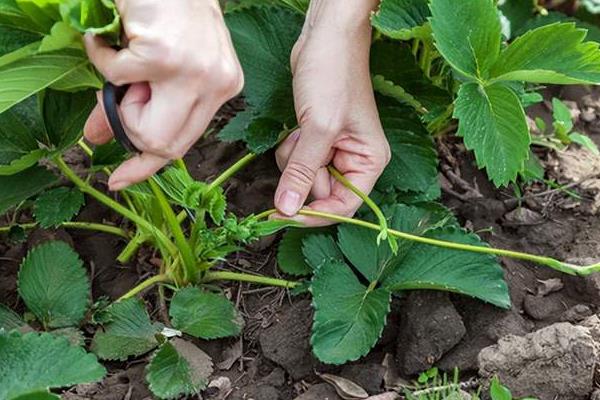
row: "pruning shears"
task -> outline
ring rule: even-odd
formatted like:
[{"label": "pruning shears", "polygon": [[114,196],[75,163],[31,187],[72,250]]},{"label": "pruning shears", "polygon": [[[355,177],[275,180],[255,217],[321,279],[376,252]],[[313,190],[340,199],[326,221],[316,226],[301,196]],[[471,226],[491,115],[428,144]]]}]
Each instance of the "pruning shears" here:
[{"label": "pruning shears", "polygon": [[132,143],[127,134],[122,123],[118,110],[118,108],[130,85],[117,86],[107,81],[104,85],[102,90],[103,96],[103,104],[107,119],[111,129],[117,142],[130,153],[140,153],[139,149]]}]

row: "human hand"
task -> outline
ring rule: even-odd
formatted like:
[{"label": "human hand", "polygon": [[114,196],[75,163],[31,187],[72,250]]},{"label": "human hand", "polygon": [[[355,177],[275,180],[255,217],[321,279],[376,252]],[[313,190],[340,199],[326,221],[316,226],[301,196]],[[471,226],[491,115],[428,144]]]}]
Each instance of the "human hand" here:
[{"label": "human hand", "polygon": [[[85,35],[85,45],[91,61],[106,78],[115,85],[131,84],[120,106],[121,118],[131,141],[142,153],[126,161],[114,171],[109,180],[110,190],[120,190],[130,185],[147,179],[171,160],[181,158],[205,131],[214,115],[224,103],[239,93],[243,86],[243,73],[236,55],[217,0],[193,0],[169,2],[168,7],[162,0],[117,0],[116,4],[121,15],[128,47],[119,51],[114,50],[99,37]],[[95,144],[107,143],[113,136],[105,117],[104,111],[100,101],[89,117],[84,130],[86,139]]]},{"label": "human hand", "polygon": [[333,5],[338,0],[313,0],[303,32],[293,50],[291,60],[292,65],[295,107],[300,128],[289,136],[278,149],[276,155],[278,166],[283,172],[275,197],[275,205],[279,213],[275,218],[290,217],[311,226],[327,225],[331,222],[320,219],[296,215],[311,192],[314,200],[307,206],[311,209],[351,217],[363,203],[359,198],[330,175],[327,168],[330,163],[361,191],[369,193],[391,158],[390,150],[379,119],[369,73],[369,52],[371,41],[371,32],[367,13],[364,19],[349,18],[348,24]]}]

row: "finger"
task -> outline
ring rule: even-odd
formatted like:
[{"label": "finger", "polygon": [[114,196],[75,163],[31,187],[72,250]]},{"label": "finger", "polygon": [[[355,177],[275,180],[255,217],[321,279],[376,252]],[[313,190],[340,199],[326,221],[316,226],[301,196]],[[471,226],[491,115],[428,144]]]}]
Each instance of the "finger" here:
[{"label": "finger", "polygon": [[313,186],[318,170],[327,164],[327,158],[330,152],[332,145],[332,135],[326,135],[317,130],[311,130],[310,127],[303,130],[283,172],[275,195],[275,206],[282,215],[292,216],[295,215],[305,202]]},{"label": "finger", "polygon": [[331,193],[332,185],[331,176],[328,171],[326,167],[321,167],[317,172],[313,186],[311,190],[312,197],[317,200],[325,199],[330,197]]},{"label": "finger", "polygon": [[151,70],[143,60],[128,49],[116,50],[111,47],[99,36],[90,34],[86,34],[84,38],[84,42],[88,56],[93,64],[102,74],[109,81],[116,85],[123,85],[136,82],[148,81],[152,80]]},{"label": "finger", "polygon": [[87,140],[93,144],[98,145],[104,144],[108,142],[112,139],[113,135],[109,126],[100,100],[95,107],[88,118],[84,127],[84,135]]},{"label": "finger", "polygon": [[130,139],[140,150],[158,155],[164,158],[174,158],[173,145],[182,136],[181,132],[187,124],[196,105],[196,93],[189,93],[186,87],[171,82],[151,86],[151,94],[147,101],[139,101],[123,102],[121,108],[121,115],[130,135]]},{"label": "finger", "polygon": [[301,133],[299,129],[297,129],[288,136],[279,146],[276,151],[275,155],[277,164],[280,170],[283,171],[288,162],[290,156],[295,147]]},{"label": "finger", "polygon": [[163,167],[168,164],[170,160],[148,153],[142,153],[126,161],[115,170],[109,179],[109,189],[115,191],[121,190],[136,183],[142,182],[152,176]]}]

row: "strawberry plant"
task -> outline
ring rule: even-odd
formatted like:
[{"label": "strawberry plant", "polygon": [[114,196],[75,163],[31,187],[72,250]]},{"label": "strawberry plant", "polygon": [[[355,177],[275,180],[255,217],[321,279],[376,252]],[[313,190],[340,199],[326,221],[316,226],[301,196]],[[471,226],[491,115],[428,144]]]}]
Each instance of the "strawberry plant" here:
[{"label": "strawberry plant", "polygon": [[[587,41],[583,22],[562,22],[530,4],[525,9],[508,0],[498,9],[493,0],[472,0],[459,6],[451,0],[383,0],[371,19],[374,29],[371,68],[381,119],[392,149],[392,161],[382,175],[371,200],[330,167],[331,175],[366,202],[358,218],[348,218],[307,209],[300,213],[341,223],[336,229],[305,229],[289,221],[268,220],[274,209],[243,217],[228,213],[224,186],[231,176],[278,143],[296,127],[289,62],[290,51],[301,30],[307,2],[298,0],[242,2],[231,7],[225,18],[245,73],[245,110],[237,114],[218,135],[224,141],[245,141],[250,152],[208,183],[195,180],[180,159],[154,177],[115,196],[107,195],[91,183],[95,173],[108,173],[128,154],[115,142],[92,149],[81,139],[81,130],[103,80],[87,60],[81,41],[83,31],[101,35],[118,44],[121,19],[112,0],[0,0],[0,213],[9,213],[10,226],[0,228],[5,233],[37,227],[94,230],[122,237],[126,244],[116,261],[126,264],[143,245],[152,248],[161,259],[157,272],[112,303],[89,306],[89,284],[77,255],[63,243],[54,242],[33,249],[22,263],[18,291],[43,333],[25,333],[21,320],[12,311],[0,307],[0,397],[11,399],[30,393],[101,379],[104,372],[91,354],[55,336],[60,328],[75,332],[83,324],[97,325],[89,349],[101,360],[124,360],[152,352],[146,373],[150,389],[161,399],[197,393],[206,387],[213,366],[209,357],[181,335],[210,339],[239,335],[244,324],[233,304],[214,285],[214,281],[240,281],[310,291],[315,309],[312,342],[315,355],[324,362],[338,364],[365,356],[381,336],[393,296],[414,289],[444,290],[468,295],[504,308],[511,306],[501,268],[494,256],[512,257],[545,265],[568,274],[586,275],[600,270],[600,264],[579,267],[548,257],[489,247],[476,235],[461,228],[450,212],[435,202],[440,197],[434,137],[454,131],[454,120],[458,121],[457,134],[498,187],[519,180],[530,160],[532,140],[523,110],[535,97],[531,84],[600,84],[600,52],[596,42]],[[278,250],[280,269],[297,280],[287,280],[226,270],[221,261],[250,242],[288,227]],[[74,220],[86,198],[93,198],[124,218],[120,226]],[[156,286],[162,303],[168,304],[170,329],[152,321],[138,294]],[[71,364],[75,353],[82,365],[71,375],[16,379],[16,372],[44,368],[46,362]],[[62,153],[76,146],[89,156],[88,168],[77,172],[65,160]],[[19,215],[31,207],[34,223],[17,224]],[[38,356],[41,348],[48,349],[45,357]],[[502,29],[507,20],[513,29]],[[583,143],[570,134],[571,142]],[[61,186],[61,177],[71,182]]]}]

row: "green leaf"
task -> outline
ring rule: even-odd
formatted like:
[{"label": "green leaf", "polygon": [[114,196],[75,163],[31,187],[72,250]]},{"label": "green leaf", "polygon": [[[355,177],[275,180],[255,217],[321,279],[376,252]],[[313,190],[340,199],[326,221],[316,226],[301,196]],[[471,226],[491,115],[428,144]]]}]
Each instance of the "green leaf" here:
[{"label": "green leaf", "polygon": [[[383,281],[383,286],[392,291],[415,289],[431,289],[451,291],[474,297],[503,308],[510,308],[510,299],[507,286],[503,278],[503,271],[495,258],[489,255],[443,248],[435,248],[429,245],[417,243],[413,245],[405,255],[398,267]],[[470,234],[456,227],[447,227],[433,230],[425,234],[426,237],[442,240],[479,246],[485,245],[475,234]]]},{"label": "green leaf", "polygon": [[85,337],[83,333],[80,329],[73,327],[65,327],[67,328],[62,328],[54,330],[49,332],[53,335],[66,338],[72,346],[85,346]]},{"label": "green leaf", "polygon": [[10,400],[61,400],[61,397],[55,394],[45,391],[38,391],[40,392],[29,393],[16,397],[15,397]]},{"label": "green leaf", "polygon": [[27,15],[23,11],[17,4],[15,0],[0,0],[0,25],[3,25],[23,30],[40,35],[47,32],[42,29]]},{"label": "green leaf", "polygon": [[495,81],[526,81],[536,83],[570,84],[583,83],[600,84],[600,51],[598,51],[599,44],[594,42],[583,42],[587,32],[582,29],[578,29],[574,23],[557,23],[538,28],[521,36],[503,50],[497,61],[492,68],[491,74]]},{"label": "green leaf", "polygon": [[283,129],[283,125],[281,123],[269,118],[255,118],[248,126],[245,140],[248,144],[248,149],[257,154],[261,154],[274,147],[277,143],[280,133]]},{"label": "green leaf", "polygon": [[270,118],[280,122],[290,121],[295,119],[292,88],[292,76],[289,61],[292,48],[300,33],[303,23],[303,17],[297,13],[282,7],[255,7],[227,14],[226,19],[236,51],[242,65],[246,78],[244,92],[248,105],[263,117]]},{"label": "green leaf", "polygon": [[490,395],[492,400],[512,400],[513,398],[511,393],[509,389],[502,385],[497,377],[493,377],[490,387]]},{"label": "green leaf", "polygon": [[158,342],[155,336],[161,331],[162,327],[160,324],[152,323],[143,303],[140,300],[132,298],[114,303],[107,308],[105,317],[110,321],[105,325],[104,330],[98,329],[95,334],[92,343],[92,350],[99,358],[107,360],[118,360],[123,361],[132,356],[138,356],[148,352],[158,346]]},{"label": "green leaf", "polygon": [[593,141],[589,136],[576,132],[569,134],[569,138],[572,142],[576,143],[590,151],[596,155],[600,155],[600,152],[597,145]]},{"label": "green leaf", "polygon": [[254,111],[250,110],[246,110],[236,114],[223,129],[219,132],[218,137],[221,140],[227,142],[233,142],[246,139],[247,133],[247,129],[254,117]]},{"label": "green leaf", "polygon": [[570,110],[563,102],[556,98],[552,98],[553,112],[553,117],[555,121],[561,123],[564,128],[567,132],[571,131],[573,127],[573,123],[571,114]]},{"label": "green leaf", "polygon": [[385,190],[396,189],[404,191],[425,192],[429,190],[432,185],[437,183],[437,158],[433,141],[420,122],[415,116],[412,110],[389,102],[380,101],[379,111],[384,130],[392,151],[392,159],[381,176],[376,187]]},{"label": "green leaf", "polygon": [[311,272],[318,270],[327,260],[335,260],[344,261],[344,256],[331,235],[323,234],[313,234],[315,235],[310,235],[305,238],[302,243],[302,254],[303,254],[307,264],[311,267]]},{"label": "green leaf", "polygon": [[7,65],[0,67],[0,74],[3,78],[0,82],[0,114],[21,101],[61,80],[66,76],[80,68],[88,64],[87,58],[83,52],[68,49],[57,52],[45,53],[32,55],[18,60]]},{"label": "green leaf", "polygon": [[51,30],[50,34],[44,37],[38,51],[41,52],[50,52],[63,49],[69,47],[77,47],[81,48],[81,35],[68,24],[62,21],[60,21],[55,23]]},{"label": "green leaf", "polygon": [[69,21],[70,25],[74,28],[83,33],[90,33],[104,36],[112,44],[118,44],[120,40],[121,26],[119,13],[113,0],[74,0],[62,4],[60,10],[64,18]]},{"label": "green leaf", "polygon": [[17,332],[4,333],[0,329],[0,393],[0,398],[9,399],[37,391],[41,391],[53,388],[67,387],[75,384],[96,382],[102,379],[107,371],[98,362],[94,355],[86,353],[83,348],[71,346],[66,339],[46,333],[29,333],[22,335]]},{"label": "green leaf", "polygon": [[519,173],[524,181],[527,182],[539,180],[543,180],[545,171],[544,168],[539,159],[534,153],[530,151],[529,158],[525,162],[524,169]]},{"label": "green leaf", "polygon": [[207,386],[209,378],[213,370],[213,363],[208,355],[193,344],[175,337],[171,342],[165,342],[156,352],[146,370],[150,390],[158,397],[162,399],[178,398],[182,396],[189,396],[198,395]]},{"label": "green leaf", "polygon": [[18,279],[19,293],[29,309],[45,327],[59,328],[78,325],[83,318],[87,309],[90,292],[90,283],[83,263],[76,252],[66,243],[58,241],[44,243],[31,250],[21,264]]},{"label": "green leaf", "polygon": [[[279,268],[285,273],[296,276],[303,276],[311,274],[313,270],[312,266],[305,259],[303,252],[303,245],[310,236],[317,235],[324,237],[318,234],[329,231],[329,229],[323,229],[319,228],[315,229],[299,228],[294,229],[289,229],[284,235],[278,246],[277,260]],[[317,248],[325,243],[318,240],[311,245],[311,249],[306,251],[310,257],[317,257],[322,252]],[[335,249],[335,244],[332,245]]]},{"label": "green leaf", "polygon": [[[389,81],[394,88],[400,88],[417,103],[409,103],[408,99],[396,98],[399,101],[404,102],[412,106],[419,111],[423,107],[429,110],[435,109],[437,107],[446,107],[451,104],[452,100],[448,92],[432,84],[424,75],[420,67],[416,62],[414,57],[408,46],[398,42],[376,41],[371,48],[371,72],[374,76],[374,81],[379,76],[386,81]],[[400,69],[398,65],[402,66]]]},{"label": "green leaf", "polygon": [[47,143],[48,141],[44,123],[40,114],[36,97],[32,96],[14,107],[0,114],[0,175],[12,175],[22,171],[36,164],[38,160],[42,158],[46,155],[47,151],[40,148],[39,143]]},{"label": "green leaf", "polygon": [[600,29],[597,25],[583,21],[556,11],[552,11],[545,15],[538,15],[530,19],[519,29],[513,32],[513,36],[519,36],[529,31],[531,31],[543,26],[549,25],[558,22],[570,22],[575,23],[578,28],[585,29],[587,30],[587,34],[586,39],[590,41],[600,42]]},{"label": "green leaf", "polygon": [[37,25],[41,32],[48,33],[55,22],[60,20],[59,5],[62,0],[16,0],[16,3],[21,10]]},{"label": "green leaf", "polygon": [[[42,39],[41,35],[37,33],[31,32],[2,24],[0,15],[0,56],[4,56],[15,51],[17,51],[23,47],[31,44],[37,42]],[[2,9],[0,4],[0,14]]]},{"label": "green leaf", "polygon": [[19,315],[18,315],[9,308],[0,303],[0,330],[10,331],[13,330],[18,329],[26,325]]},{"label": "green leaf", "polygon": [[96,103],[96,98],[93,91],[89,90],[76,93],[70,93],[60,92],[53,90],[45,90],[43,98],[42,109],[47,132],[55,151],[62,151],[69,148],[77,142],[82,134],[85,123]]},{"label": "green leaf", "polygon": [[169,313],[172,319],[172,323],[175,328],[193,336],[205,339],[213,339],[238,335],[241,331],[243,324],[243,320],[231,302],[225,296],[204,291],[196,287],[187,287],[177,291],[171,302]]},{"label": "green leaf", "polygon": [[519,0],[505,0],[499,8],[503,14],[508,20],[510,24],[511,38],[514,37],[533,15],[534,9],[533,3],[531,2]]},{"label": "green leaf", "polygon": [[428,29],[423,27],[431,14],[427,0],[384,0],[380,3],[379,8],[371,17],[371,22],[374,27],[383,34],[394,39],[407,40],[415,38],[422,38],[428,35]]},{"label": "green leaf", "polygon": [[472,0],[462,3],[459,8],[454,0],[431,0],[431,24],[436,46],[442,55],[451,66],[462,74],[474,78],[487,78],[491,67],[496,60],[500,51],[501,37],[501,26],[494,0]]},{"label": "green leaf", "polygon": [[106,167],[110,167],[121,163],[126,160],[127,152],[117,141],[113,140],[106,144],[97,146],[94,151],[91,161],[93,171],[98,171]]},{"label": "green leaf", "polygon": [[58,178],[50,172],[44,168],[35,166],[10,176],[0,176],[0,187],[4,188],[0,192],[0,214],[4,214],[8,209],[19,204],[57,182]]},{"label": "green leaf", "polygon": [[316,271],[312,282],[311,289],[315,311],[311,341],[314,354],[323,362],[333,364],[340,364],[358,359],[368,353],[380,337],[386,322],[386,317],[390,309],[391,294],[386,290],[382,288],[371,290],[360,283],[350,268],[344,263],[338,260],[328,260]]},{"label": "green leaf", "polygon": [[62,223],[70,221],[74,216],[78,214],[85,201],[83,194],[79,189],[75,188],[72,189],[64,187],[60,187],[48,191],[40,195],[36,200],[34,204],[34,213],[36,220],[42,228],[50,228],[59,226]]},{"label": "green leaf", "polygon": [[509,88],[501,84],[496,84],[484,87],[474,83],[469,83],[461,85],[456,102],[454,115],[459,121],[458,135],[464,138],[466,148],[475,152],[477,163],[480,168],[486,168],[488,175],[496,186],[506,185],[515,179],[518,172],[522,170],[529,153],[529,145],[531,141],[524,111],[515,93]]}]

